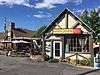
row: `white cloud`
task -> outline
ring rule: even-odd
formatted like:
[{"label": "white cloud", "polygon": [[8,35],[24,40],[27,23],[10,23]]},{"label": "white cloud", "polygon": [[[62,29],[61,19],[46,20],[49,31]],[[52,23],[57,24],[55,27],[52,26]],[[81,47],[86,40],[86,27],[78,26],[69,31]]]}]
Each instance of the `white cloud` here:
[{"label": "white cloud", "polygon": [[44,13],[46,14],[40,13],[38,14],[33,15],[34,17],[39,18],[48,18],[52,16],[50,13]]},{"label": "white cloud", "polygon": [[33,7],[33,5],[31,5],[29,0],[0,0],[0,5],[6,5],[10,6],[17,5],[21,5],[29,7]]},{"label": "white cloud", "polygon": [[43,0],[43,2],[39,3],[38,2],[35,6],[35,8],[54,8],[55,7],[54,4],[64,4],[68,1],[66,0]]},{"label": "white cloud", "polygon": [[85,10],[83,9],[73,9],[73,12],[76,13],[81,13]]},{"label": "white cloud", "polygon": [[83,0],[69,0],[72,2],[77,4],[78,5],[83,2],[81,1]]},{"label": "white cloud", "polygon": [[45,17],[43,16],[45,15],[38,14],[32,16],[39,18]]},{"label": "white cloud", "polygon": [[[22,5],[27,7],[34,7],[34,8],[47,8],[50,9],[50,8],[53,8],[56,7],[56,4],[65,4],[71,2],[76,4],[79,4],[82,3],[82,0],[42,0],[42,2],[39,2],[39,0],[34,0],[34,2],[33,2],[36,5],[30,4],[31,1],[30,0],[0,0],[0,5],[14,6],[13,5]],[[35,3],[34,2],[35,2]]]},{"label": "white cloud", "polygon": [[43,0],[43,1],[39,3],[35,3],[37,4],[33,7],[38,8],[48,8],[48,9],[56,7],[55,6],[55,4],[65,4],[69,2],[76,3],[74,4],[78,4],[82,3],[82,0]]}]

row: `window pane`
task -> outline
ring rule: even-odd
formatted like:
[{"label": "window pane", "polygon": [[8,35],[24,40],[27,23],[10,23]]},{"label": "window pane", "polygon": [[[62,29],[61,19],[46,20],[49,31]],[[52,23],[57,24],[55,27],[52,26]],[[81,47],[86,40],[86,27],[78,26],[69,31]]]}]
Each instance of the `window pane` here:
[{"label": "window pane", "polygon": [[60,43],[55,43],[55,49],[60,49]]},{"label": "window pane", "polygon": [[55,56],[60,56],[60,50],[55,50]]},{"label": "window pane", "polygon": [[60,43],[55,43],[55,56],[60,56]]}]

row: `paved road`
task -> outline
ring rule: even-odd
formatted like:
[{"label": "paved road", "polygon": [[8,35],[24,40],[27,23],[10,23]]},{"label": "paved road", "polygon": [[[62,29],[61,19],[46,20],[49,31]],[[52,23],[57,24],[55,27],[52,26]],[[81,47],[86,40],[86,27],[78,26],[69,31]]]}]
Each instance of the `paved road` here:
[{"label": "paved road", "polygon": [[66,64],[49,63],[48,62],[34,63],[30,62],[30,60],[28,58],[24,57],[12,57],[0,56],[0,75],[96,75],[100,75],[99,72],[100,74],[100,71],[98,70],[86,69],[73,67]]}]

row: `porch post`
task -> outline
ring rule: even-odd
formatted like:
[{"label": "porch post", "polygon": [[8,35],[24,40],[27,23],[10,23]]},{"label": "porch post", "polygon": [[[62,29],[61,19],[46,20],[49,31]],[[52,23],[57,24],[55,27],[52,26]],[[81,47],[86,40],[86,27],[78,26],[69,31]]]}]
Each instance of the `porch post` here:
[{"label": "porch post", "polygon": [[65,36],[63,34],[62,43],[62,59],[66,58],[65,57]]},{"label": "porch post", "polygon": [[[91,54],[91,62],[94,63],[94,55],[93,42],[93,34],[90,34],[89,39],[89,50]],[[93,66],[93,64],[90,65]]]},{"label": "porch post", "polygon": [[42,54],[45,54],[45,34],[43,34],[42,39]]},{"label": "porch post", "polygon": [[51,57],[53,60],[53,40],[51,40]]}]

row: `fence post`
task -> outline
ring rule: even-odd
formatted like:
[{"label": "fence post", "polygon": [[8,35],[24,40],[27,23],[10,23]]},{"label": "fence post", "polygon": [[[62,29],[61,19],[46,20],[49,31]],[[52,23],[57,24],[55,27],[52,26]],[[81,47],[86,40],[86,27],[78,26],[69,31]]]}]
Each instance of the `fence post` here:
[{"label": "fence post", "polygon": [[78,53],[76,53],[76,67],[78,63]]}]

